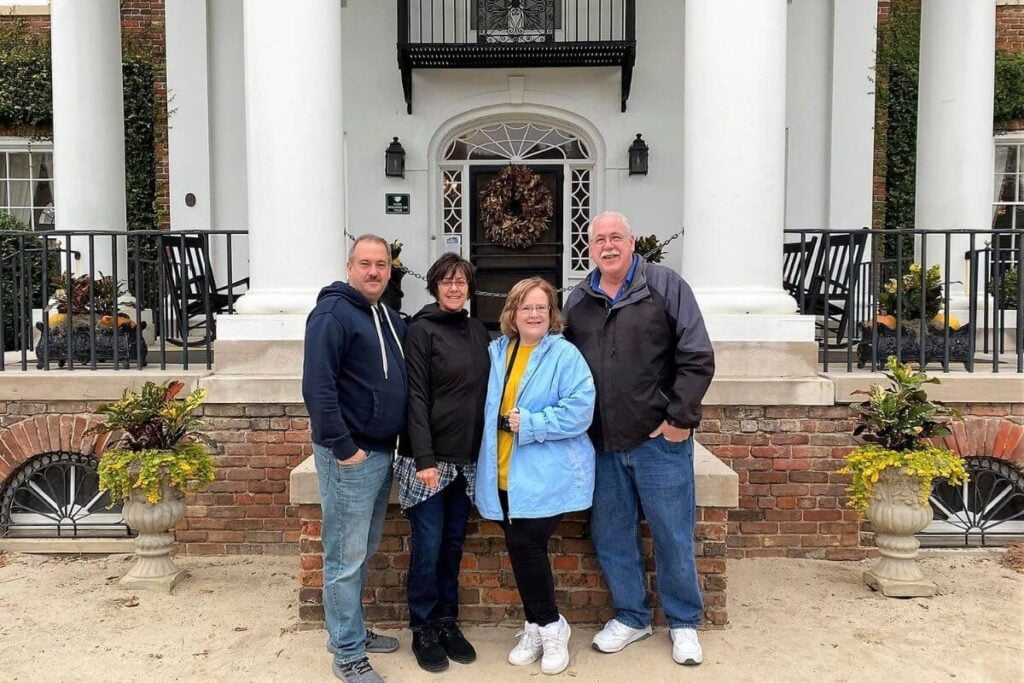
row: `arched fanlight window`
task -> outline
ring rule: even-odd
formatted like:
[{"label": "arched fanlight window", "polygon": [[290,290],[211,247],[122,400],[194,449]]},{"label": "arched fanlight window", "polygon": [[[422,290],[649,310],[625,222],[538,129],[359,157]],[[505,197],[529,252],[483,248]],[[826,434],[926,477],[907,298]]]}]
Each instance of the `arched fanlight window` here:
[{"label": "arched fanlight window", "polygon": [[98,460],[94,455],[65,452],[53,452],[34,457],[16,470],[0,488],[0,536],[47,538],[126,537],[132,534],[121,513],[121,503],[108,508],[111,502],[108,492],[99,491],[97,470]]},{"label": "arched fanlight window", "polygon": [[533,160],[590,160],[590,153],[585,143],[579,137],[568,131],[548,125],[533,123],[500,123],[470,130],[453,139],[445,149],[444,161],[459,161],[476,160],[521,162]]},{"label": "arched fanlight window", "polygon": [[963,460],[970,479],[963,484],[952,486],[944,480],[935,480],[930,499],[935,519],[919,536],[923,544],[933,546],[984,546],[1003,545],[1011,541],[1024,539],[1024,472],[1010,463],[996,458],[984,456],[971,456]]}]

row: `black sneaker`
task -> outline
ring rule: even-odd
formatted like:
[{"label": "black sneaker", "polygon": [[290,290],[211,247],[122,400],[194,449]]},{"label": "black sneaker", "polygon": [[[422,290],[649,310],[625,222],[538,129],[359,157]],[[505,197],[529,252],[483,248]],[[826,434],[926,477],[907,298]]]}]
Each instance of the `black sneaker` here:
[{"label": "black sneaker", "polygon": [[332,670],[335,676],[339,679],[348,683],[384,683],[384,679],[376,673],[370,665],[367,658],[364,658],[343,664],[333,663]]},{"label": "black sneaker", "polygon": [[438,639],[449,659],[466,665],[476,660],[476,652],[474,648],[468,641],[454,620],[444,620],[435,624],[438,634]]},{"label": "black sneaker", "polygon": [[412,649],[420,667],[429,672],[440,672],[446,670],[449,664],[445,651],[438,639],[438,633],[433,626],[428,626],[413,632]]}]

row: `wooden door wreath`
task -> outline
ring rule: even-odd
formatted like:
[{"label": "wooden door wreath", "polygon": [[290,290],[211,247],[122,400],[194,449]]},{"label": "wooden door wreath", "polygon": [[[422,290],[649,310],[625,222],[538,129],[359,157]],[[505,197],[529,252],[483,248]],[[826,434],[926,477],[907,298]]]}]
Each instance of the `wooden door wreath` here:
[{"label": "wooden door wreath", "polygon": [[543,233],[554,212],[554,200],[540,175],[521,165],[509,165],[502,169],[488,184],[482,196],[481,215],[487,238],[494,243],[508,248],[525,249],[533,245]]}]

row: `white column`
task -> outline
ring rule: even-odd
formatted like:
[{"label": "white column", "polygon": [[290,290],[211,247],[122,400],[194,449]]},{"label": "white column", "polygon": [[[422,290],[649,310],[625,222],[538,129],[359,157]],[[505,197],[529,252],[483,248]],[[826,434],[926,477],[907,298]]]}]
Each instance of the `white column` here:
[{"label": "white column", "polygon": [[[165,0],[167,90],[174,97],[168,101],[170,123],[168,132],[169,166],[170,220],[172,229],[207,229],[211,227],[212,199],[210,172],[210,147],[211,143],[207,47],[207,0]],[[190,207],[185,195],[191,195],[194,200]]]},{"label": "white column", "polygon": [[[210,170],[212,226],[217,229],[249,229],[247,215],[243,34],[242,17],[242,0],[218,0],[207,3],[207,33],[209,80],[210,150]],[[248,239],[236,237],[232,239],[233,279],[248,277]],[[212,256],[217,264],[219,281],[226,285],[226,239],[218,239],[211,246]]]},{"label": "white column", "polygon": [[[120,26],[120,3],[103,0],[52,0],[51,9],[52,86],[56,225],[57,230],[105,230],[124,231],[126,227],[126,202],[122,65]],[[96,272],[111,276],[113,261],[110,238],[96,238],[94,267]],[[72,242],[72,248],[83,253],[76,272],[88,272],[87,240],[79,239]],[[118,240],[118,279],[127,278],[124,240]]]},{"label": "white column", "polygon": [[831,129],[828,151],[829,165],[828,228],[848,230],[871,226],[872,215],[874,172],[875,74],[877,31],[877,0],[834,0],[832,23]]},{"label": "white column", "polygon": [[280,3],[246,0],[243,5],[250,273],[251,290],[237,304],[240,314],[306,314],[313,306],[318,288],[345,275],[342,95],[342,51],[341,6],[338,0],[305,0],[282,11]]},{"label": "white column", "polygon": [[[685,17],[684,116],[684,220],[683,273],[693,287],[705,315],[793,314],[796,304],[782,289],[782,255],[785,188],[786,36],[787,0],[687,0]],[[748,329],[763,328],[764,321],[749,321]]]},{"label": "white column", "polygon": [[[832,2],[820,0],[793,0],[788,4],[787,23],[787,76],[786,203],[785,220],[787,227],[808,228],[823,228],[828,224],[830,89],[832,80],[831,56],[832,44]],[[788,235],[788,241],[799,241],[799,235]]]},{"label": "white column", "polygon": [[[916,227],[934,229],[991,228],[995,25],[995,0],[924,0],[922,6],[920,52],[916,188]],[[969,245],[967,237],[955,236],[951,240],[950,280],[964,282],[966,272],[963,255]],[[939,264],[945,273],[944,242],[941,234],[929,237],[926,255],[927,265]],[[953,283],[949,294],[951,307],[960,311],[968,307],[964,285]],[[976,245],[981,248],[983,240],[976,240]]]}]

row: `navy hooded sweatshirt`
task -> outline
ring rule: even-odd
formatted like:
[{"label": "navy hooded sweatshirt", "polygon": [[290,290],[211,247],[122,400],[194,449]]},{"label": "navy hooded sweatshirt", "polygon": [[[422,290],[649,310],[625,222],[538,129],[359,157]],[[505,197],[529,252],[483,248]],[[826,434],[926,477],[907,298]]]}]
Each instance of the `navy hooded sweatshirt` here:
[{"label": "navy hooded sweatshirt", "polygon": [[311,425],[313,442],[332,451],[340,461],[355,455],[358,449],[389,452],[395,449],[397,436],[405,426],[406,404],[406,371],[401,345],[407,327],[396,313],[382,304],[373,307],[362,294],[346,283],[335,282],[320,291],[316,305],[306,321],[302,390]]}]

